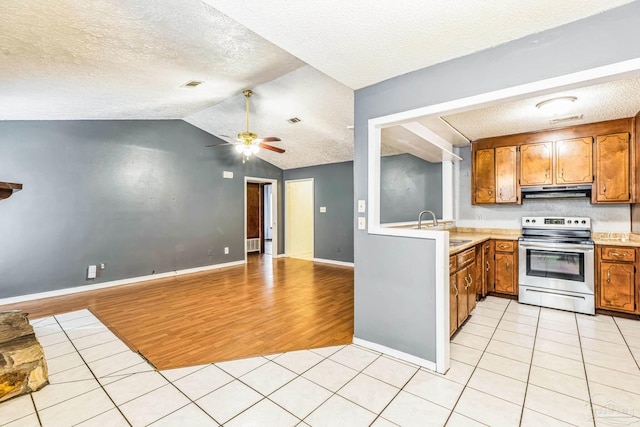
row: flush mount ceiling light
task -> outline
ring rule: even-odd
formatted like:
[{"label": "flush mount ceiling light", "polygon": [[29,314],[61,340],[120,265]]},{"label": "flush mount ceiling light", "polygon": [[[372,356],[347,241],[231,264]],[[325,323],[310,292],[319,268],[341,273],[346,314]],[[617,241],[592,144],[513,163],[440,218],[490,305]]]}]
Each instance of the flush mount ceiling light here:
[{"label": "flush mount ceiling light", "polygon": [[570,109],[570,108],[577,99],[577,97],[569,96],[564,97],[559,97],[546,100],[536,104],[536,108],[550,115],[555,116],[564,113]]}]

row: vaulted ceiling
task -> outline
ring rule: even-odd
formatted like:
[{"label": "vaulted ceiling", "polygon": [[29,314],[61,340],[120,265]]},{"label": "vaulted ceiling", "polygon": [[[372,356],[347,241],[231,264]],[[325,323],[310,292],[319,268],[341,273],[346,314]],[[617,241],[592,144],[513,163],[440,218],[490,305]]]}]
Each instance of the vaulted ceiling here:
[{"label": "vaulted ceiling", "polygon": [[[253,88],[251,130],[262,136],[279,136],[285,155],[262,151],[259,156],[283,169],[349,160],[353,159],[353,133],[346,128],[353,122],[353,90],[402,74],[571,22],[629,2],[630,0],[556,0],[474,2],[466,0],[343,1],[237,0],[197,0],[140,2],[136,0],[3,0],[0,4],[0,120],[153,119],[182,119],[229,141],[244,127],[244,100],[241,89]],[[204,83],[191,89],[181,86],[192,79]],[[302,120],[295,125],[286,120],[294,116]],[[483,121],[474,116],[470,121]]]}]

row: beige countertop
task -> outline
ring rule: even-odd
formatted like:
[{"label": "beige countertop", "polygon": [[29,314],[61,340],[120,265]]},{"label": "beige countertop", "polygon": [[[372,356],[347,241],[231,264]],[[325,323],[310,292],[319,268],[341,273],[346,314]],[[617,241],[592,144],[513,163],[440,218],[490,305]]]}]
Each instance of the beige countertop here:
[{"label": "beige countertop", "polygon": [[636,247],[640,247],[640,236],[635,234],[627,233],[623,233],[595,232],[591,235],[596,245],[619,246]]},{"label": "beige countertop", "polygon": [[491,239],[506,240],[517,240],[521,234],[521,230],[517,229],[487,229],[465,228],[458,228],[449,230],[449,234],[450,240],[470,240],[467,243],[456,246],[450,246],[449,253],[450,255],[458,253]]}]

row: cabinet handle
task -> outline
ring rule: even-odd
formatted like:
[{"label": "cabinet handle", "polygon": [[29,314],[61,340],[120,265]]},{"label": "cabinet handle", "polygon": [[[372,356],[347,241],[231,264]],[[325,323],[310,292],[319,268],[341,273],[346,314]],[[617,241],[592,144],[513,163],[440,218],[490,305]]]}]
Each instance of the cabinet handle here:
[{"label": "cabinet handle", "polygon": [[607,283],[610,283],[611,277],[610,273],[610,269],[608,269],[607,272]]},{"label": "cabinet handle", "polygon": [[509,247],[509,245],[504,244],[500,244],[499,247],[501,249],[508,249]]},{"label": "cabinet handle", "polygon": [[492,191],[490,188],[488,191],[488,195],[491,196],[492,195]]},{"label": "cabinet handle", "polygon": [[454,284],[455,296],[456,297],[460,296],[459,295],[459,292],[457,287],[458,286]]},{"label": "cabinet handle", "polygon": [[473,278],[469,273],[468,277],[469,277],[468,287],[471,287],[473,283]]},{"label": "cabinet handle", "polygon": [[508,261],[506,264],[506,269],[509,270],[510,270],[510,264]]},{"label": "cabinet handle", "polygon": [[607,183],[603,184],[603,193],[606,193],[606,184]]},{"label": "cabinet handle", "polygon": [[561,178],[564,179],[564,170],[562,167],[561,172]]},{"label": "cabinet handle", "polygon": [[610,256],[621,257],[626,257],[627,255],[627,253],[623,253],[611,252],[609,254]]}]

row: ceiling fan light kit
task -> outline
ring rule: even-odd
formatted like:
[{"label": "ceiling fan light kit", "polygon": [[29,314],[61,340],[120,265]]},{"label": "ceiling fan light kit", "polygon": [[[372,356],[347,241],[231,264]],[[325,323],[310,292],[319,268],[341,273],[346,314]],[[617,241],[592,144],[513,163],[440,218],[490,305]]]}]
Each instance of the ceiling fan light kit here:
[{"label": "ceiling fan light kit", "polygon": [[[258,153],[261,148],[279,153],[284,153],[286,150],[263,143],[266,141],[270,142],[281,141],[280,138],[274,137],[269,137],[258,139],[257,134],[250,131],[249,128],[249,100],[253,92],[249,89],[247,89],[242,91],[245,97],[246,113],[246,130],[237,134],[236,142],[228,143],[234,145],[237,152],[242,154],[243,158],[243,164],[251,156]],[[219,144],[223,146],[227,144]],[[220,145],[212,145],[216,147]]]}]

